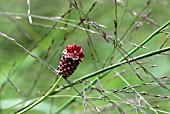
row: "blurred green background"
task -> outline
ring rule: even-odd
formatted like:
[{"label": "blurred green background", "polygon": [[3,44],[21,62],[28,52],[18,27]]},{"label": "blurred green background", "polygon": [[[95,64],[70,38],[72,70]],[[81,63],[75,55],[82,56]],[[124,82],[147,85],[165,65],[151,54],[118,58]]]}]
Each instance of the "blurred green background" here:
[{"label": "blurred green background", "polygon": [[[13,38],[19,43],[52,66],[57,69],[62,52],[67,45],[75,44],[82,45],[85,54],[85,58],[73,75],[68,79],[72,81],[110,65],[117,63],[119,59],[124,57],[116,50],[111,54],[114,48],[114,45],[112,41],[115,37],[114,33],[115,29],[114,20],[116,20],[116,8],[117,6],[117,21],[118,25],[117,32],[117,38],[120,39],[125,34],[122,40],[123,43],[122,48],[128,53],[135,47],[134,44],[138,45],[143,41],[157,29],[165,23],[170,20],[170,15],[169,11],[170,5],[170,0],[119,0],[116,7],[114,0],[98,0],[97,4],[94,0],[79,0],[71,1],[74,3],[76,1],[78,9],[71,6],[69,0],[31,0],[30,4],[31,16],[33,21],[30,25],[27,14],[28,10],[28,5],[26,0],[0,0],[0,32],[4,33]],[[13,113],[32,101],[46,93],[56,80],[56,75],[53,73],[37,60],[28,55],[26,52],[9,40],[1,36],[0,37],[0,113],[5,114]],[[115,106],[111,106],[109,101],[100,98],[105,95],[113,101],[127,114],[145,113],[150,114],[155,114],[152,110],[147,107],[149,106],[130,89],[131,93],[127,93],[127,91],[119,92],[112,94],[105,93],[101,94],[94,88],[89,88],[86,92],[86,97],[100,109],[105,111],[101,113],[112,114],[116,114],[120,113]],[[135,70],[145,81],[141,81],[136,75],[132,68],[139,67],[134,61],[130,66],[127,64],[114,69],[102,79],[97,81],[96,85],[90,85],[97,88],[101,88],[110,92],[128,86],[114,71],[118,72],[133,86],[143,84],[152,80],[154,80],[140,68]],[[157,110],[159,114],[170,113],[170,103],[169,98],[163,98],[163,96],[170,96],[169,91],[160,87],[156,82],[151,82],[151,85],[143,85],[135,89],[139,92],[148,92],[147,95],[141,94],[150,105]],[[73,88],[68,88],[50,97],[26,113],[29,114],[52,114],[72,97],[76,97],[76,92]],[[166,76],[169,77],[160,81],[170,89],[169,81],[170,79],[170,55],[167,53],[140,60],[139,62],[143,62],[143,66],[157,78]],[[159,49],[165,40],[170,29],[166,28],[164,32],[153,37],[145,46],[147,49],[140,49],[132,55],[133,57]],[[61,114],[74,114],[85,113],[84,109],[87,108],[87,113],[91,114],[98,113],[87,101],[87,106],[83,105],[84,100],[79,97],[77,99],[61,112]],[[86,16],[93,22],[101,25],[99,28],[112,37],[114,37],[107,42],[102,36],[101,31],[96,29],[92,24],[87,24],[87,19],[86,18],[83,25],[80,21],[89,10],[92,9]],[[90,78],[83,83],[76,84],[75,87],[80,91],[95,78]],[[163,47],[164,48],[170,46],[170,41],[167,41]],[[133,104],[140,109],[137,110],[127,103]],[[63,79],[60,85],[67,84]],[[15,87],[20,90],[20,94],[15,88]],[[89,28],[90,32],[87,32],[87,28]],[[126,35],[126,30],[129,30]],[[158,67],[151,67],[154,65]],[[52,27],[56,24],[55,28]],[[61,18],[64,14],[65,16]]]}]

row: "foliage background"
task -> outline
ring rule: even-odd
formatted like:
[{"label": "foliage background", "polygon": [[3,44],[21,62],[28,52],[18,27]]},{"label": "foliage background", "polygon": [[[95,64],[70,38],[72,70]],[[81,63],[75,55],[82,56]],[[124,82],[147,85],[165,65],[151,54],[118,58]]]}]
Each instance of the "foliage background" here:
[{"label": "foliage background", "polygon": [[[62,52],[67,45],[75,43],[83,46],[85,57],[83,61],[79,66],[75,73],[69,78],[70,82],[75,80],[105,67],[118,63],[118,60],[124,56],[116,49],[114,52],[115,46],[113,39],[121,39],[123,43],[121,46],[126,52],[124,55],[136,47],[156,30],[170,19],[169,11],[170,5],[170,0],[120,0],[117,6],[113,0],[98,0],[97,2],[93,0],[73,0],[72,3],[77,3],[78,9],[70,5],[70,0],[50,0],[46,1],[38,0],[31,0],[30,4],[31,16],[34,23],[30,24],[27,13],[28,11],[28,5],[26,0],[0,0],[0,31],[15,39],[19,43],[23,46],[55,68],[57,68]],[[135,113],[145,113],[154,114],[155,112],[149,108],[147,104],[131,89],[121,89],[128,86],[119,76],[116,72],[117,72],[128,82],[133,86],[138,85],[142,85],[135,88],[153,108],[161,114],[170,113],[169,91],[161,87],[154,81],[150,82],[152,79],[142,68],[136,69],[139,65],[134,62],[131,65],[127,64],[116,68],[107,74],[102,79],[98,79],[96,84],[93,85],[90,82],[101,74],[95,76],[75,85],[78,91],[82,91],[86,85],[91,85],[89,89],[85,91],[87,98],[97,107],[105,113],[120,113],[116,105],[109,102],[110,100],[116,103],[126,114]],[[52,85],[56,80],[56,75],[48,69],[41,63],[12,42],[1,36],[0,37],[0,113],[7,114],[12,113],[20,109],[25,105],[30,103],[47,92]],[[76,100],[74,101],[61,111],[62,114],[97,113],[97,111],[87,102],[76,95],[77,93],[71,86],[70,88],[61,90],[61,91],[51,96],[28,112],[28,114],[41,114],[54,113],[66,103],[71,98],[76,98]],[[161,82],[170,88],[169,82],[170,78],[170,58],[169,53],[165,53],[140,60],[137,62],[143,62],[142,66],[158,78],[165,77],[161,79]],[[158,50],[164,42],[163,48],[170,46],[170,41],[165,42],[166,39],[169,32],[168,26],[165,31],[155,36],[144,45],[147,49],[141,48],[132,55],[133,57],[153,51]],[[108,43],[102,36],[102,31],[103,31],[112,37]],[[102,30],[95,29],[94,24],[87,24],[88,20],[89,19],[98,24],[102,25],[98,27]],[[114,34],[115,30],[114,20],[118,23],[117,36]],[[119,91],[113,94],[109,94],[106,91],[112,92],[118,89]],[[80,19],[84,19],[86,24],[80,23]],[[136,74],[137,72],[144,81],[141,81]],[[97,89],[102,90],[100,89],[107,90],[104,92],[98,92]],[[63,79],[60,85],[65,85],[66,83]],[[106,96],[111,100],[101,98]],[[135,108],[128,104],[132,104],[138,108]],[[87,32],[88,26],[91,31]],[[144,85],[144,83],[149,83],[149,85]],[[85,18],[84,15],[89,11]],[[144,92],[147,92],[146,96]]]}]

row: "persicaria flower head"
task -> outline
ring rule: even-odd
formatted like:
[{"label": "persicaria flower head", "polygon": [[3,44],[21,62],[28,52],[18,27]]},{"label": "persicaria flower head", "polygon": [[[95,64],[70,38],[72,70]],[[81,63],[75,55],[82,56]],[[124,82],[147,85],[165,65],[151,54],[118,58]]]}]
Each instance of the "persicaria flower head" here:
[{"label": "persicaria flower head", "polygon": [[81,46],[74,44],[72,45],[68,45],[64,51],[63,52],[62,57],[60,61],[60,63],[58,67],[58,70],[59,74],[64,75],[62,76],[67,77],[73,74],[80,62],[82,62],[83,58],[84,58],[84,54],[83,51],[82,46]]}]

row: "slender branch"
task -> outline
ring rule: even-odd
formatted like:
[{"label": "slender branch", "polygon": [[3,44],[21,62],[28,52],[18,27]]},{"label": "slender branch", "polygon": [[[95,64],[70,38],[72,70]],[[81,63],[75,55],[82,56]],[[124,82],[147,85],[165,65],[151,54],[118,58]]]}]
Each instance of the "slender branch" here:
[{"label": "slender branch", "polygon": [[[74,85],[82,81],[93,77],[97,75],[107,71],[108,73],[109,71],[110,70],[116,68],[125,64],[128,63],[126,60],[123,61],[116,64],[114,64],[112,65],[99,70],[92,73],[84,76],[74,81],[73,81],[72,85]],[[130,62],[132,62],[146,58],[159,54],[163,53],[164,52],[170,51],[170,47],[165,48],[163,49],[150,52],[136,57],[133,57],[133,60],[132,58],[127,60]],[[63,89],[72,86],[68,84],[68,85],[65,86],[57,90],[58,91],[62,90]],[[53,92],[51,95],[56,93],[57,92]]]},{"label": "slender branch", "polygon": [[30,105],[27,106],[20,110],[15,113],[17,114],[21,114],[31,109],[35,106],[39,104],[39,103],[43,101],[55,90],[62,78],[62,77],[61,75],[52,87],[46,94],[41,97],[36,101]]},{"label": "slender branch", "polygon": [[11,41],[18,46],[28,53],[30,56],[38,60],[38,61],[44,65],[54,73],[56,74],[57,72],[57,70],[53,67],[47,63],[37,56],[28,50],[23,46],[17,42],[16,42],[14,38],[10,37],[7,35],[1,32],[0,31],[0,35],[6,38]]},{"label": "slender branch", "polygon": [[[162,26],[152,33],[147,39],[142,42],[139,46],[142,46],[152,39],[154,36],[158,34],[170,24],[170,20],[167,22]],[[125,54],[126,59],[128,57],[134,53],[140,48],[138,47],[135,48],[126,55]],[[122,61],[125,59],[123,58],[121,59],[119,60]]]}]

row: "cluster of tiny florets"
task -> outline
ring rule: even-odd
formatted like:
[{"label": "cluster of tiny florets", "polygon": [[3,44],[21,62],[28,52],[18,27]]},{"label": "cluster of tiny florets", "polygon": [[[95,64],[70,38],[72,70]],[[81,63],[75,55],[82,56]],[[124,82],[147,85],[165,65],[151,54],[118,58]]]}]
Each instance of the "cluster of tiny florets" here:
[{"label": "cluster of tiny florets", "polygon": [[64,51],[63,52],[58,68],[58,73],[64,76],[65,77],[67,77],[73,74],[80,62],[82,62],[84,56],[82,46],[77,45],[73,44],[75,45],[68,45]]}]

